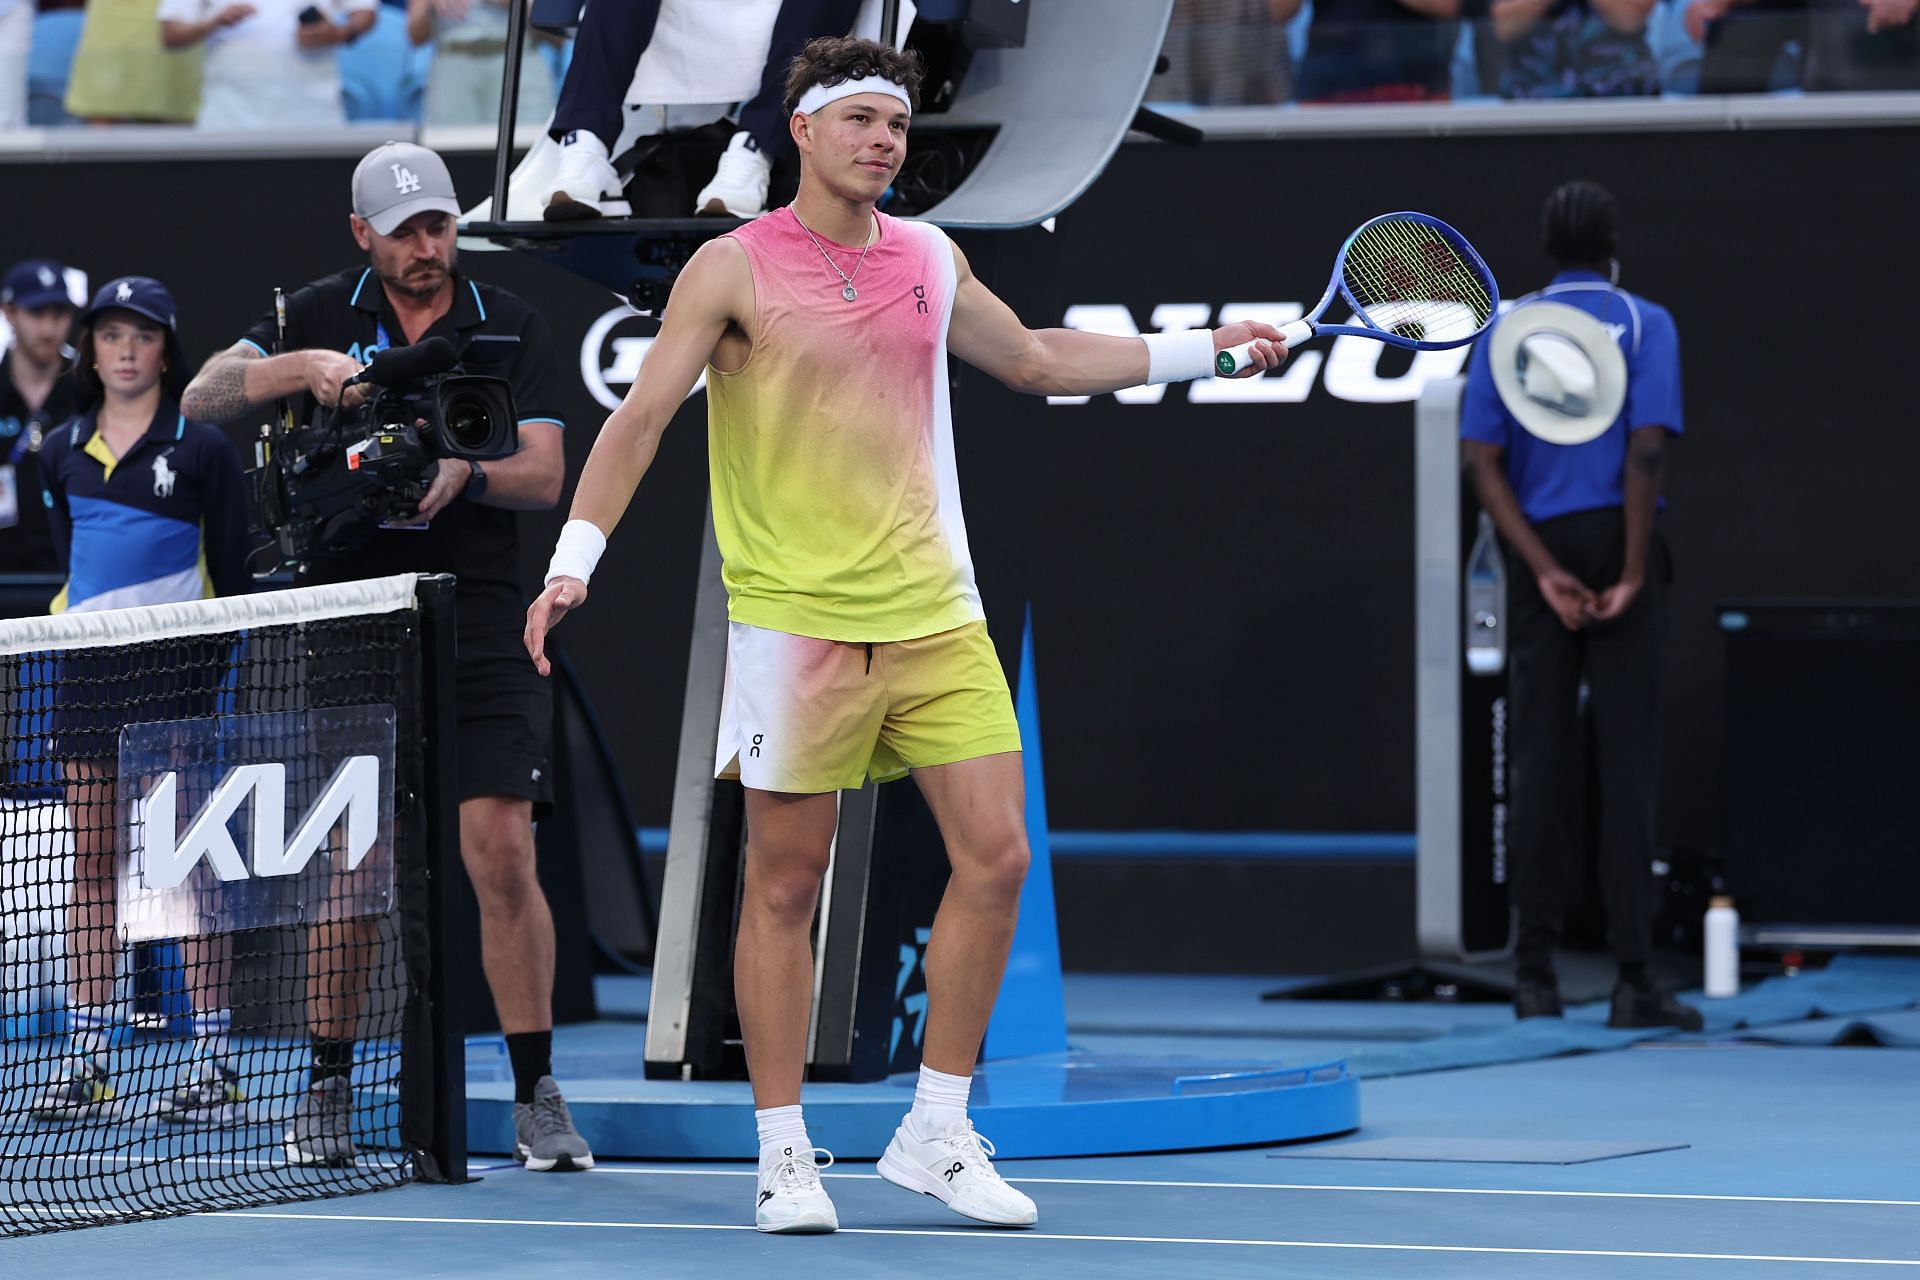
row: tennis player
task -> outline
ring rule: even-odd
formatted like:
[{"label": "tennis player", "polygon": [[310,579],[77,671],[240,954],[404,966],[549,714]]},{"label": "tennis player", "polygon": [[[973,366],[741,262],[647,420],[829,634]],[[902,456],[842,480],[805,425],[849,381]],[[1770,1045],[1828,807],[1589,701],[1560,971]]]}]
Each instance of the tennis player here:
[{"label": "tennis player", "polygon": [[799,1106],[812,986],[808,932],[836,824],[836,791],[912,773],[939,823],[952,868],[926,957],[929,1005],[918,1090],[879,1167],[884,1177],[989,1225],[1026,1226],[1038,1221],[1033,1201],[1001,1180],[965,1112],[972,1072],[1006,961],[1028,864],[1019,735],[1006,682],[987,632],[960,511],[947,390],[948,350],[1023,393],[1087,394],[1211,375],[1216,350],[1258,337],[1251,374],[1278,366],[1286,354],[1275,329],[1259,323],[1131,338],[1028,328],[973,275],[963,254],[938,228],[878,214],[874,206],[901,168],[921,74],[917,58],[864,39],[817,38],[793,61],[784,99],[803,174],[796,201],[702,247],[679,277],[643,371],[597,437],[541,594],[529,611],[526,645],[542,673],[547,631],[586,600],[588,579],[679,403],[708,368],[712,504],[729,598],[729,653],[717,772],[745,785],[749,841],[734,979],[761,1145],[755,1225],[765,1232],[823,1232],[838,1225]]},{"label": "tennis player", "polygon": [[[93,406],[45,438],[40,469],[56,548],[68,581],[51,606],[55,614],[169,603],[248,592],[244,484],[238,452],[218,428],[186,418],[177,401],[186,378],[171,295],[157,279],[124,276],[103,286],[84,315],[77,345],[80,381]],[[118,734],[122,725],[203,716],[212,710],[225,671],[216,646],[208,644],[202,660],[159,670],[136,670],[125,657],[82,651],[63,660],[53,720],[75,850],[67,941],[72,1057],[63,1074],[31,1101],[30,1114],[44,1121],[83,1119],[112,1111],[116,1104],[108,1052],[117,956],[115,772]],[[246,1098],[228,1057],[230,936],[188,940],[187,957],[198,1057],[158,1107],[159,1118],[187,1125],[236,1124],[246,1119]]]}]

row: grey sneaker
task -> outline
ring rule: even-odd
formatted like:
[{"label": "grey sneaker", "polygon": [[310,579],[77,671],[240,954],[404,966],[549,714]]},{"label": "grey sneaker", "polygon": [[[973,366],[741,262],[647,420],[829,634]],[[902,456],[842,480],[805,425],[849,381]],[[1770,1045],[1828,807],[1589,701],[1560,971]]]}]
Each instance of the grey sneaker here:
[{"label": "grey sneaker", "polygon": [[303,1166],[349,1167],[355,1163],[357,1154],[352,1137],[352,1098],[350,1082],[346,1076],[332,1076],[311,1085],[299,1101],[285,1131],[283,1145],[287,1161]]},{"label": "grey sneaker", "polygon": [[535,1100],[530,1104],[516,1103],[514,1107],[515,1140],[514,1157],[532,1171],[563,1171],[592,1169],[594,1160],[587,1143],[574,1126],[569,1109],[553,1076],[542,1076],[535,1084]]},{"label": "grey sneaker", "polygon": [[111,1085],[105,1064],[96,1058],[76,1057],[67,1064],[65,1074],[51,1082],[28,1103],[29,1114],[37,1120],[54,1122],[93,1119],[114,1115],[117,1111],[116,1093]]},{"label": "grey sneaker", "polygon": [[183,1069],[177,1088],[161,1099],[156,1108],[157,1118],[170,1123],[203,1126],[228,1126],[245,1124],[248,1120],[247,1098],[238,1075],[226,1062],[206,1061]]}]

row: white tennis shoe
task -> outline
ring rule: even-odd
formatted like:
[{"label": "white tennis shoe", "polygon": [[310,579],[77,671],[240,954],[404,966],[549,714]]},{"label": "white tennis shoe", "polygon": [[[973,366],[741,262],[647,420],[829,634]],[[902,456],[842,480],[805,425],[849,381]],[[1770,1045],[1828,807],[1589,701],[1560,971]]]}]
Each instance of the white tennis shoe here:
[{"label": "white tennis shoe", "polygon": [[943,1135],[924,1141],[915,1133],[911,1119],[903,1120],[876,1167],[881,1177],[900,1187],[934,1197],[964,1217],[997,1226],[1031,1226],[1037,1224],[1037,1208],[1031,1199],[1007,1183],[990,1163],[995,1147],[974,1130],[971,1121],[963,1118],[953,1123]]},{"label": "white tennis shoe", "polygon": [[631,207],[624,194],[619,176],[610,161],[606,145],[588,130],[574,130],[560,141],[558,162],[543,212],[544,221],[575,221],[606,217],[631,217]]},{"label": "white tennis shoe", "polygon": [[696,215],[729,215],[742,218],[756,218],[765,212],[772,165],[771,159],[760,148],[749,131],[736,131],[720,160],[715,176],[697,195],[695,205]]},{"label": "white tennis shoe", "polygon": [[755,1217],[757,1230],[768,1233],[823,1233],[838,1230],[836,1211],[822,1184],[819,1170],[833,1163],[832,1153],[820,1148],[796,1149],[788,1146],[775,1158],[762,1158],[760,1163]]}]

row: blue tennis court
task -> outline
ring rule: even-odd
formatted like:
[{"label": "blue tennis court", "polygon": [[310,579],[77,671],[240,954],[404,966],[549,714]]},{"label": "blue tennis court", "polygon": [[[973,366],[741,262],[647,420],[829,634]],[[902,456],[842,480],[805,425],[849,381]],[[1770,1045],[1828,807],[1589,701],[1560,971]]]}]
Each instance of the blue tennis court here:
[{"label": "blue tennis court", "polygon": [[[1912,1009],[1633,1044],[1616,1050],[1366,1079],[1361,1131],[1322,1142],[1166,1155],[1008,1162],[1007,1174],[1042,1206],[1039,1228],[1019,1233],[981,1229],[880,1181],[869,1164],[838,1164],[826,1174],[843,1226],[827,1238],[765,1237],[748,1227],[753,1171],[750,1162],[607,1162],[581,1175],[532,1175],[502,1160],[474,1157],[475,1184],[404,1189],[315,1204],[139,1223],[7,1243],[10,1273],[129,1271],[158,1277],[406,1271],[426,1275],[612,1274],[724,1275],[787,1262],[853,1276],[987,1270],[1003,1275],[1421,1277],[1837,1276],[1920,1265],[1920,1177],[1911,1136],[1920,1130],[1920,1048],[1811,1046],[1811,1028],[1879,1027],[1893,1041],[1916,1017]],[[1248,1004],[1248,979],[1069,978],[1069,1005],[1076,1045],[1110,1041],[1115,998],[1126,997],[1140,1022],[1185,1014],[1192,1033],[1139,1037],[1181,1054],[1237,1009],[1247,1015],[1242,1053],[1282,1063],[1333,1045],[1465,1042],[1501,1034],[1504,1008]],[[1301,1041],[1316,1023],[1327,1040]]]}]

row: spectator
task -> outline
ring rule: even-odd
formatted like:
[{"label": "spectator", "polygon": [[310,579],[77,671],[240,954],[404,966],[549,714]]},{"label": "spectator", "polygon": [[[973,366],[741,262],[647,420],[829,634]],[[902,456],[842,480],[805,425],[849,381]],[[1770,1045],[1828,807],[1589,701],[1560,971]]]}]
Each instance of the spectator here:
[{"label": "spectator", "polygon": [[[1545,242],[1560,271],[1535,302],[1525,298],[1474,347],[1460,421],[1467,471],[1513,565],[1507,609],[1514,655],[1509,695],[1512,801],[1508,838],[1518,925],[1516,1017],[1561,1016],[1553,952],[1564,918],[1564,836],[1580,733],[1576,712],[1584,679],[1596,742],[1600,793],[1600,878],[1619,978],[1612,994],[1610,1027],[1701,1026],[1700,1014],[1657,987],[1649,974],[1653,897],[1652,861],[1658,776],[1658,677],[1672,561],[1656,521],[1666,442],[1682,430],[1678,339],[1667,310],[1618,288],[1614,202],[1597,184],[1575,180],[1555,190],[1544,209]],[[1593,376],[1563,383],[1577,389],[1553,398],[1548,341],[1556,342],[1562,369],[1570,345]],[[1535,325],[1540,347],[1522,337],[1550,305],[1569,317]]]},{"label": "spectator", "polygon": [[1698,92],[1703,94],[1764,93],[1774,88],[1783,59],[1790,60],[1789,82],[1797,86],[1803,73],[1808,24],[1804,0],[1693,0],[1686,4],[1684,22],[1687,33],[1703,47]]},{"label": "spectator", "polygon": [[31,0],[0,0],[0,130],[22,128],[26,123],[28,62],[32,44],[34,5]]},{"label": "spectator", "polygon": [[[407,0],[407,32],[412,45],[436,44],[425,91],[424,118],[428,124],[496,124],[499,118],[508,22],[508,0]],[[516,120],[522,124],[544,124],[555,109],[552,68],[532,42],[549,38],[535,32],[521,60]]]},{"label": "spectator", "polygon": [[161,0],[158,13],[164,45],[172,50],[205,44],[205,65],[198,124],[203,129],[234,130],[334,127],[345,123],[336,50],[368,31],[374,23],[377,0]]},{"label": "spectator", "polygon": [[[1450,98],[1450,65],[1462,0],[1314,0],[1306,47],[1296,79],[1299,101],[1326,103],[1435,101]],[[1270,0],[1270,12],[1277,22],[1289,22],[1299,11],[1301,0]]]},{"label": "spectator", "polygon": [[78,123],[64,108],[75,55],[87,20],[83,0],[39,0],[33,23],[32,42],[26,66],[26,124],[34,128],[56,127]]},{"label": "spectator", "polygon": [[1150,92],[1152,100],[1211,106],[1273,103],[1292,99],[1292,73],[1284,22],[1273,17],[1270,0],[1177,0],[1163,50],[1169,70],[1156,79]]},{"label": "spectator", "polygon": [[1763,92],[1771,87],[1780,57],[1797,45],[1802,51],[1799,82],[1808,91],[1895,91],[1920,89],[1920,23],[1916,23],[1916,0],[1709,0],[1692,0],[1686,11],[1687,32],[1704,45],[1701,93]]},{"label": "spectator", "polygon": [[13,337],[0,362],[0,573],[51,573],[59,568],[46,508],[41,499],[39,456],[45,437],[81,409],[80,384],[67,367],[70,354],[66,346],[75,313],[61,264],[41,258],[14,264],[0,282],[0,306]]},{"label": "spectator", "polygon": [[156,17],[158,0],[89,0],[85,23],[73,63],[65,102],[68,113],[94,123],[192,123],[199,109],[203,54],[199,48],[170,50],[163,46]]},{"label": "spectator", "polygon": [[[632,213],[609,153],[621,133],[623,100],[659,18],[662,0],[597,0],[586,8],[549,132],[560,145],[558,167],[543,215],[552,222]],[[859,13],[859,0],[783,0],[773,30],[759,91],[741,108],[738,125],[712,181],[697,195],[693,212],[749,218],[763,214],[774,156],[791,150],[783,101],[788,66],[810,37],[847,32]]]},{"label": "spectator", "polygon": [[1598,97],[1649,95],[1660,92],[1659,69],[1645,35],[1654,0],[1492,0],[1489,13],[1492,35],[1503,49],[1500,96],[1510,99]]}]

